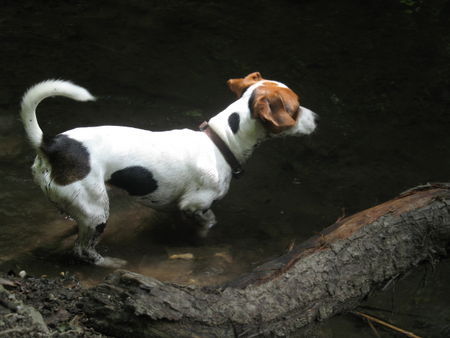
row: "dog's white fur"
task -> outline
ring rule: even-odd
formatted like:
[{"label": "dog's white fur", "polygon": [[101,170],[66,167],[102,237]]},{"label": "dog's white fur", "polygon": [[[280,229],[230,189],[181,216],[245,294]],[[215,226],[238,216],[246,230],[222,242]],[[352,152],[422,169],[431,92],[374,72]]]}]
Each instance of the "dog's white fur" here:
[{"label": "dog's white fur", "polygon": [[[230,167],[218,149],[205,133],[188,129],[154,132],[129,127],[109,126],[78,128],[67,131],[62,134],[80,143],[89,152],[90,170],[86,177],[64,185],[56,183],[52,176],[52,166],[42,147],[44,135],[36,119],[35,110],[40,101],[47,97],[59,95],[82,101],[94,100],[93,96],[85,89],[66,81],[48,80],[29,89],[23,97],[21,115],[28,137],[37,154],[32,170],[35,181],[41,188],[51,201],[77,221],[79,229],[79,235],[75,248],[76,255],[86,261],[92,262],[98,265],[115,267],[125,264],[123,260],[103,257],[94,250],[102,229],[98,229],[98,224],[106,224],[109,214],[109,201],[105,183],[110,179],[112,174],[126,167],[138,166],[148,169],[157,183],[158,188],[150,194],[136,197],[140,202],[153,208],[159,209],[175,206],[185,213],[192,216],[201,226],[199,233],[204,236],[216,222],[215,217],[210,208],[213,201],[220,199],[227,193],[232,175]],[[226,143],[239,161],[243,163],[251,154],[255,146],[268,137],[273,136],[310,134],[315,128],[315,114],[307,108],[301,107],[299,117],[294,126],[276,135],[269,133],[260,121],[252,117],[249,106],[249,99],[255,89],[263,84],[266,80],[256,82],[247,89],[241,97],[221,112],[209,120],[209,125]],[[239,113],[239,132],[235,133],[230,129],[228,119],[231,113]],[[288,88],[279,82],[275,82],[279,86]]]}]

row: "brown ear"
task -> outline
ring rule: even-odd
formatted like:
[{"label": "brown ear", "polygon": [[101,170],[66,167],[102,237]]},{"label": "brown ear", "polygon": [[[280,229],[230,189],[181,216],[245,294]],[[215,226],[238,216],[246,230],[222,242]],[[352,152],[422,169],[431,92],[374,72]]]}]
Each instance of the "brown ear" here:
[{"label": "brown ear", "polygon": [[245,90],[252,85],[257,82],[263,80],[262,76],[259,72],[255,72],[246,76],[245,78],[231,79],[227,81],[227,84],[230,90],[237,95],[238,98],[241,97]]},{"label": "brown ear", "polygon": [[259,118],[268,131],[275,134],[280,133],[294,126],[298,117],[299,111],[299,103],[297,95],[287,88],[268,88],[263,86],[256,89],[255,91],[253,101],[251,105],[252,113],[253,117]]}]

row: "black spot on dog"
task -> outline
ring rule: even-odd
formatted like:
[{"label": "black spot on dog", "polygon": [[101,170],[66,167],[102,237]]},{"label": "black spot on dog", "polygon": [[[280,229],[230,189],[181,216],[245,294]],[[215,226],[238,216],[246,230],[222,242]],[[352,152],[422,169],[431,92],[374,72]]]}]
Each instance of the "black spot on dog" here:
[{"label": "black spot on dog", "polygon": [[113,173],[108,183],[122,189],[126,190],[130,195],[135,196],[143,196],[151,193],[157,190],[158,186],[157,181],[153,177],[152,173],[144,167],[138,166],[132,166],[120,170]]},{"label": "black spot on dog", "polygon": [[41,147],[42,151],[48,159],[52,168],[51,172],[51,176],[54,182],[60,185],[67,185],[82,179],[88,175],[91,169],[90,164],[90,156],[88,151],[81,142],[75,140],[70,138],[66,135],[61,134],[54,137],[44,137]]},{"label": "black spot on dog", "polygon": [[233,113],[229,116],[228,121],[228,123],[233,133],[235,134],[238,132],[239,128],[240,121],[240,117],[238,113]]},{"label": "black spot on dog", "polygon": [[254,90],[251,95],[249,99],[248,104],[250,112],[251,117],[254,118],[254,106],[256,95],[256,90]]},{"label": "black spot on dog", "polygon": [[97,225],[95,230],[97,235],[101,235],[103,233],[106,226],[106,223],[102,223]]}]

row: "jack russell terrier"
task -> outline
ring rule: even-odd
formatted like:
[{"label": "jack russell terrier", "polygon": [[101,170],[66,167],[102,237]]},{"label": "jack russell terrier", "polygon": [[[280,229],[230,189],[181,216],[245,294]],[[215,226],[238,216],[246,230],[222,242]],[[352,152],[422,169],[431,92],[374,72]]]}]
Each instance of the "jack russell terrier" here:
[{"label": "jack russell terrier", "polygon": [[260,142],[273,136],[304,135],[312,133],[316,126],[315,120],[316,114],[300,105],[298,96],[283,83],[264,79],[257,71],[239,79],[230,79],[227,83],[231,91],[237,95],[238,99],[221,112],[200,126],[200,132],[187,129],[158,132],[120,126],[107,126],[76,128],[54,136],[45,135],[37,123],[35,110],[42,100],[51,96],[63,96],[80,101],[94,100],[93,96],[85,89],[69,82],[57,80],[44,81],[30,88],[23,97],[21,107],[21,117],[29,140],[37,154],[32,169],[35,182],[39,185],[50,201],[76,221],[78,226],[78,236],[74,249],[75,254],[82,260],[99,266],[118,267],[126,264],[124,260],[100,255],[95,248],[104,229],[109,215],[108,184],[125,190],[143,204],[156,209],[165,209],[174,205],[186,215],[195,220],[199,227],[198,234],[204,237],[216,222],[214,214],[210,208],[213,201],[220,199],[227,193],[232,177],[242,173],[241,166]]}]

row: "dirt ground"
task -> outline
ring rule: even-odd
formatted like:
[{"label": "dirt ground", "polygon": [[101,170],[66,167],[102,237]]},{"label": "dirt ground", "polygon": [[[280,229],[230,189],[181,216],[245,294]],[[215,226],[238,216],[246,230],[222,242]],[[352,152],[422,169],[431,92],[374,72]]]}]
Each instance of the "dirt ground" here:
[{"label": "dirt ground", "polygon": [[7,337],[107,337],[85,326],[84,324],[82,287],[75,277],[66,275],[51,279],[30,277],[22,278],[11,273],[0,277],[0,336]]}]

